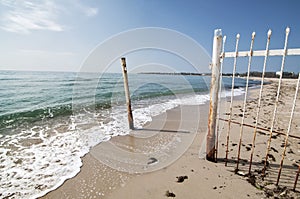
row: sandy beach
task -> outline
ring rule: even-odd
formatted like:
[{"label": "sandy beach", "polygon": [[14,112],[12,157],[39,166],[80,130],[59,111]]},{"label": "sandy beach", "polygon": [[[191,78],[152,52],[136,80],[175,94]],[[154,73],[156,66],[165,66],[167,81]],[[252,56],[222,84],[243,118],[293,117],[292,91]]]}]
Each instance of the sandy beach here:
[{"label": "sandy beach", "polygon": [[[133,131],[130,135],[113,137],[109,142],[125,151],[135,152],[139,150],[146,151],[154,150],[171,142],[176,145],[170,147],[170,158],[150,157],[150,159],[141,160],[147,168],[144,172],[132,173],[137,169],[122,164],[119,170],[106,165],[105,159],[100,162],[99,152],[103,150],[102,142],[82,158],[83,165],[80,172],[73,178],[66,181],[62,186],[41,198],[146,198],[246,198],[289,197],[300,198],[299,192],[290,191],[293,187],[297,169],[299,163],[300,139],[290,138],[278,189],[275,185],[283,147],[284,135],[273,134],[268,160],[269,164],[264,181],[260,176],[260,172],[264,165],[261,161],[265,158],[267,143],[269,136],[268,131],[258,130],[256,140],[256,145],[253,158],[252,177],[247,177],[249,162],[253,136],[253,128],[244,127],[239,168],[239,175],[235,173],[238,145],[241,125],[231,124],[229,148],[229,161],[226,168],[224,161],[226,146],[226,137],[228,126],[228,122],[220,122],[220,132],[218,158],[218,163],[209,162],[202,158],[207,128],[208,104],[197,106],[183,106],[172,109],[156,117],[142,129]],[[282,88],[274,130],[286,133],[296,84],[296,80],[283,80]],[[272,83],[264,86],[260,116],[258,126],[268,129],[270,126],[274,108],[274,103],[276,96],[277,85],[276,80],[267,80]],[[248,97],[245,118],[245,124],[254,125],[259,89],[250,89]],[[243,104],[243,95],[235,98],[233,106],[233,121],[240,122]],[[300,110],[297,106],[290,135],[299,135]],[[228,119],[229,99],[222,98],[220,118]],[[158,164],[153,164],[148,160],[154,160]],[[142,139],[138,134],[147,136]],[[178,143],[173,140],[181,140]],[[158,151],[153,154],[160,154]]]},{"label": "sandy beach", "polygon": [[0,199],[178,199],[270,199],[300,199],[300,93],[300,69],[300,26],[299,17],[300,1],[233,1],[133,0],[63,0],[0,0],[0,33],[2,40],[0,47],[1,57],[0,64]]}]

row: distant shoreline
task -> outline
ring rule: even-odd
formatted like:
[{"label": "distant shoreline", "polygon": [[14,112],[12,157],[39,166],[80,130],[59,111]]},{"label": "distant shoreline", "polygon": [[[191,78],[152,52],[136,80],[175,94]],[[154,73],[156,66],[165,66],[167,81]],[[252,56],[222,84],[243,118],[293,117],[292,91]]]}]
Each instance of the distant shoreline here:
[{"label": "distant shoreline", "polygon": [[157,75],[184,75],[199,76],[211,76],[211,73],[194,73],[186,72],[174,73],[158,72],[142,72],[137,74],[147,74],[151,75],[149,74],[154,75],[152,74]]},{"label": "distant shoreline", "polygon": [[[176,73],[158,72],[142,72],[137,74],[141,74],[158,75],[178,75],[195,76],[211,76],[211,73],[200,73],[182,72]],[[284,72],[282,78],[289,79],[296,79],[298,78],[298,74],[294,73]],[[276,72],[266,72],[264,76],[264,78],[273,79],[278,79],[280,75],[276,75]],[[262,77],[262,73],[260,72],[250,72],[250,73],[249,77],[254,78],[260,78]],[[236,73],[235,76],[239,78],[242,78],[247,77],[247,73]],[[234,75],[231,73],[223,73],[222,76],[225,77],[231,77]]]}]

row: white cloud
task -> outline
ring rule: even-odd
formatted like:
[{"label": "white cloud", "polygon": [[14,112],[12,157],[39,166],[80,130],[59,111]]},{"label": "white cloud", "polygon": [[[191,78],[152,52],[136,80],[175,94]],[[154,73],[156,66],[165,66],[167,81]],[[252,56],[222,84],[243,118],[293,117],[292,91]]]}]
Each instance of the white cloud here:
[{"label": "white cloud", "polygon": [[57,5],[52,1],[30,1],[1,1],[2,5],[6,5],[7,9],[2,15],[2,23],[1,28],[6,31],[20,33],[29,33],[33,30],[44,30],[59,31],[63,31],[63,26],[57,22],[57,16],[59,9]]},{"label": "white cloud", "polygon": [[[65,30],[65,26],[60,23],[60,19],[66,10],[76,11],[82,13],[86,16],[90,17],[94,16],[98,14],[98,9],[81,4],[79,1],[70,2],[69,4],[59,4],[53,0],[46,0],[42,1],[36,0],[25,0],[21,1],[13,0],[0,0],[0,5],[5,7],[2,12],[0,28],[7,31],[11,32],[20,33],[29,33],[35,30],[42,30],[57,31],[57,32]],[[76,8],[78,9],[72,9],[72,6]],[[78,13],[73,13],[76,15]]]}]

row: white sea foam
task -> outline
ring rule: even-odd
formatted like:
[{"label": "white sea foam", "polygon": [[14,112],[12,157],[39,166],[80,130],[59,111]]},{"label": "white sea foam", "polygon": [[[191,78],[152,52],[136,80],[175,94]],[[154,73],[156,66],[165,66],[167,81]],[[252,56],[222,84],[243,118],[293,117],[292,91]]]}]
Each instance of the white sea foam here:
[{"label": "white sea foam", "polygon": [[[84,115],[71,116],[68,123],[57,124],[56,126],[35,126],[18,134],[0,137],[0,185],[0,197],[5,197],[10,196],[16,198],[34,198],[39,197],[60,186],[65,180],[73,177],[79,172],[82,165],[81,157],[88,153],[90,148],[101,142],[109,140],[113,136],[128,134],[127,114],[125,105],[111,108],[110,118],[108,122],[95,122],[91,116],[93,113],[87,113],[88,117]],[[151,121],[153,117],[180,105],[196,105],[203,104],[209,100],[209,94],[184,96],[136,109],[133,111],[135,128],[141,128],[147,122]],[[235,89],[235,95],[241,95],[244,91],[241,89]],[[227,96],[232,93],[229,90],[222,93],[222,97]],[[88,125],[88,127],[83,128],[84,125]],[[90,125],[91,123],[96,125]]]}]

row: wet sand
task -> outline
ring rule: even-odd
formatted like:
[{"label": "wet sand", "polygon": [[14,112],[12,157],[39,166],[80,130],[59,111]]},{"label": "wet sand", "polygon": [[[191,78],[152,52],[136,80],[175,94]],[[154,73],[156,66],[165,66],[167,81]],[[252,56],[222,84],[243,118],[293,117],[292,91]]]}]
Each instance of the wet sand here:
[{"label": "wet sand", "polygon": [[[271,144],[271,149],[269,157],[269,165],[266,177],[262,180],[259,173],[263,166],[262,162],[266,153],[266,144],[269,136],[267,131],[258,130],[252,168],[252,173],[255,177],[255,183],[249,184],[249,177],[242,175],[248,172],[253,132],[253,128],[244,127],[241,151],[241,160],[239,165],[240,175],[235,174],[237,152],[240,130],[240,125],[232,124],[230,134],[228,167],[224,166],[224,161],[226,146],[226,137],[228,126],[228,122],[220,122],[221,129],[220,134],[218,156],[218,163],[209,162],[202,158],[205,147],[206,134],[207,126],[208,104],[198,106],[183,106],[170,110],[163,114],[153,118],[152,122],[148,124],[142,129],[133,131],[131,135],[114,137],[110,140],[110,144],[120,149],[112,154],[110,148],[101,143],[82,159],[83,165],[79,174],[73,178],[68,180],[59,188],[47,194],[44,198],[166,198],[170,197],[181,198],[262,198],[269,196],[287,196],[300,197],[299,193],[295,193],[288,190],[292,188],[299,160],[300,144],[300,139],[290,138],[281,179],[279,183],[281,190],[274,187],[277,177],[278,167],[281,159],[282,145],[285,136],[274,134]],[[296,80],[284,80],[274,130],[286,133],[296,82]],[[262,106],[259,122],[259,126],[269,128],[273,114],[277,80],[271,84],[264,86]],[[247,104],[245,123],[254,125],[259,89],[251,89]],[[233,121],[241,122],[241,110],[243,106],[242,95],[235,100],[233,107]],[[300,114],[299,107],[296,112],[291,131],[291,135],[299,135]],[[220,117],[226,119],[228,118],[229,98],[222,100]],[[137,160],[139,164],[134,164],[123,159],[123,152],[134,154],[133,159]],[[165,149],[169,154],[163,154]],[[136,156],[140,153],[146,155]]]}]

